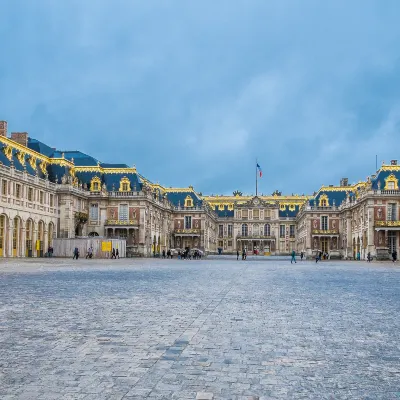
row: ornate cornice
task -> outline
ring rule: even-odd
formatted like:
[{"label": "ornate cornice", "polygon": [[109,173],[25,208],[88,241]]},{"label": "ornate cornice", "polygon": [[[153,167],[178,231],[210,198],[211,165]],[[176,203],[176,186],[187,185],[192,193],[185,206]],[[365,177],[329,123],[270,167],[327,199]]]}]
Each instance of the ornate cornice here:
[{"label": "ornate cornice", "polygon": [[165,188],[165,192],[168,193],[180,193],[191,192],[195,193],[193,187],[190,187],[186,188]]},{"label": "ornate cornice", "polygon": [[380,169],[382,171],[400,171],[400,165],[382,165]]},{"label": "ornate cornice", "polygon": [[[6,149],[16,150],[18,158],[18,154],[24,154],[24,157],[28,155],[29,162],[32,168],[36,168],[36,160],[50,164],[74,167],[74,163],[64,158],[51,158],[46,156],[16,142],[4,136],[0,136],[0,143],[5,144],[6,151],[10,151]],[[12,158],[12,152],[11,155]]]},{"label": "ornate cornice", "polygon": [[92,172],[104,174],[124,174],[135,173],[136,175],[137,171],[136,168],[126,167],[128,168],[106,168],[102,167],[99,165],[95,166],[74,166],[72,170],[76,173],[83,172]]}]

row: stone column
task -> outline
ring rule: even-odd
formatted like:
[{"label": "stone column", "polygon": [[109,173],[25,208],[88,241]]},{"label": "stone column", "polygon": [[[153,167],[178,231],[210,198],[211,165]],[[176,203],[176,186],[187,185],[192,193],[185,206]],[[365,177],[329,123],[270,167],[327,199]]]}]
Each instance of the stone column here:
[{"label": "stone column", "polygon": [[26,230],[25,223],[21,230],[20,247],[20,255],[21,257],[25,257],[26,255]]},{"label": "stone column", "polygon": [[43,245],[43,254],[47,253],[48,247],[48,230],[44,230]]},{"label": "stone column", "polygon": [[[38,238],[38,233],[37,229],[33,229],[32,238],[32,257],[36,257],[38,256],[37,245],[36,243]],[[37,224],[34,225],[37,226]]]},{"label": "stone column", "polygon": [[8,234],[8,238],[7,249],[8,247],[7,256],[9,257],[13,257],[13,231],[14,225],[13,227],[14,221],[10,219],[9,221]]}]

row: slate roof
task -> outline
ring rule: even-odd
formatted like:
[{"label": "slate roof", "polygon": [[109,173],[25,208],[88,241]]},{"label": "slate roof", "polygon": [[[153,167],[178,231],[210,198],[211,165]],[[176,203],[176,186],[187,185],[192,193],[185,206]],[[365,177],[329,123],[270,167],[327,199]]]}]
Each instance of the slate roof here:
[{"label": "slate roof", "polygon": [[296,204],[294,208],[294,210],[290,210],[289,205],[286,204],[285,210],[281,210],[279,207],[279,217],[296,217],[296,216],[299,211],[300,206]]},{"label": "slate roof", "polygon": [[[17,151],[13,149],[12,154],[12,161],[14,166],[16,170],[23,172],[25,169],[28,174],[35,176],[37,172],[37,175],[41,178],[46,177],[39,167],[39,165],[40,161],[36,160],[37,171],[32,168],[28,160],[28,156],[25,156],[25,167],[21,164],[16,155]],[[6,156],[3,151],[3,148],[7,146],[4,145],[6,144],[0,143],[0,161],[3,165],[7,166],[11,166],[11,162]]]},{"label": "slate roof", "polygon": [[203,201],[195,192],[188,189],[188,191],[173,191],[173,189],[172,188],[170,192],[167,188],[167,198],[174,206],[178,206],[179,204],[182,208],[184,206],[186,197],[189,196],[192,198],[194,207],[195,206],[201,206],[203,203]]},{"label": "slate roof", "polygon": [[222,210],[220,210],[218,205],[215,205],[211,204],[213,211],[215,211],[219,218],[220,217],[233,217],[234,215],[234,210],[229,210],[227,205],[224,205],[224,209]]},{"label": "slate roof", "polygon": [[27,147],[35,151],[48,157],[52,157],[52,156],[55,151],[55,149],[51,147],[36,139],[28,137],[28,145]]},{"label": "slate roof", "polygon": [[381,169],[377,172],[376,177],[371,180],[372,188],[374,190],[378,190],[378,181],[380,184],[380,190],[384,190],[386,184],[385,179],[392,174],[400,181],[400,170],[397,168],[390,169],[390,166],[388,169],[384,169],[384,170]]}]

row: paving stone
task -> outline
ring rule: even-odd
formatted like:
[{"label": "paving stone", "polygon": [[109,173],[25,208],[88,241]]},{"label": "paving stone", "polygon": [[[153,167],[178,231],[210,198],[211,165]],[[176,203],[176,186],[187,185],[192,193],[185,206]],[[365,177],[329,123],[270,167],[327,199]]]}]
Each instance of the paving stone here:
[{"label": "paving stone", "polygon": [[224,257],[197,261],[141,259],[121,260],[112,264],[105,260],[73,263],[69,260],[6,260],[0,267],[0,399],[115,399],[195,399],[199,393],[211,393],[214,400],[238,399],[389,399],[400,398],[400,317],[400,268],[391,264],[333,261],[321,263],[305,262],[292,265],[286,260],[255,258],[244,263]]},{"label": "paving stone", "polygon": [[201,393],[197,393],[196,398],[196,400],[213,400],[214,398],[214,397],[213,393],[203,392],[199,392]]}]

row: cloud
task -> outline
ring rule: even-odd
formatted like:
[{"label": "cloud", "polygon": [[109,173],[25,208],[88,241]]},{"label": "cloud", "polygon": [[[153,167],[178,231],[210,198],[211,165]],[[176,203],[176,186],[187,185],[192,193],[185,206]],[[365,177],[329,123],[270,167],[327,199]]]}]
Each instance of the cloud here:
[{"label": "cloud", "polygon": [[67,2],[17,0],[2,6],[2,23],[0,27],[0,43],[4,56],[0,62],[1,118],[8,119],[10,130],[27,130],[35,137],[60,148],[77,148],[104,161],[135,163],[143,174],[166,185],[181,186],[192,184],[201,192],[229,193],[236,189],[254,193],[254,163],[257,156],[264,173],[259,190],[270,193],[277,188],[285,193],[315,191],[323,184],[338,183],[342,175],[356,181],[373,172],[376,152],[385,161],[396,157],[396,148],[400,147],[399,122],[400,84],[398,2],[389,0],[383,5],[378,0],[321,2],[316,0],[280,2],[259,0],[230,2],[155,2],[98,0],[96,4],[75,0]]}]

